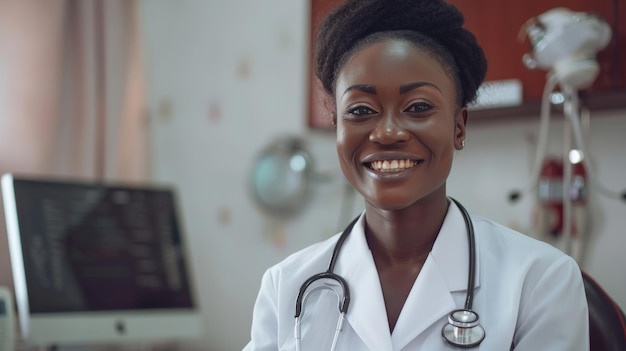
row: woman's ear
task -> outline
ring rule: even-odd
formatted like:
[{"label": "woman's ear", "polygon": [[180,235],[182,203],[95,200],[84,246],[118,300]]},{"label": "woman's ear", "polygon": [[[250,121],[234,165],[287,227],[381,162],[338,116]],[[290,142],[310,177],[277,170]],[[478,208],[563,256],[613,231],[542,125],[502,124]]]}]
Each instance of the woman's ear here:
[{"label": "woman's ear", "polygon": [[456,116],[455,121],[455,149],[459,150],[463,149],[465,145],[466,131],[466,126],[468,114],[468,111],[466,107],[462,107],[459,111]]}]

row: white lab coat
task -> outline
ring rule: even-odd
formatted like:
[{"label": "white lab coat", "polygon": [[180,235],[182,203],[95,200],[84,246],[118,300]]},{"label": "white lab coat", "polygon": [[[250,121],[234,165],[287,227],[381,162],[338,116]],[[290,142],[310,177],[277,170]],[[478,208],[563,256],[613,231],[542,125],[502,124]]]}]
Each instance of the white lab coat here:
[{"label": "white lab coat", "polygon": [[[473,309],[480,315],[480,322],[486,332],[486,337],[476,350],[502,351],[506,350],[527,351],[547,350],[554,351],[584,351],[589,349],[588,314],[586,299],[580,270],[574,260],[551,246],[485,219],[473,216],[477,251],[475,290]],[[372,256],[365,241],[363,216],[359,219],[340,252],[335,271],[348,281],[352,300],[338,343],[337,350],[357,351],[362,350],[381,351],[402,350],[451,350],[456,349],[444,343],[441,332],[450,311],[463,307],[467,292],[468,254],[467,231],[460,210],[452,202],[437,239],[410,293],[392,333],[390,333],[380,283]],[[299,251],[265,272],[254,309],[250,341],[243,351],[295,350],[294,325],[295,301],[301,285],[308,277],[326,270],[338,235],[325,241]],[[337,299],[331,290],[312,292],[306,302],[302,319],[302,350],[329,350],[338,316]],[[326,281],[329,286],[336,286],[332,281]]]}]

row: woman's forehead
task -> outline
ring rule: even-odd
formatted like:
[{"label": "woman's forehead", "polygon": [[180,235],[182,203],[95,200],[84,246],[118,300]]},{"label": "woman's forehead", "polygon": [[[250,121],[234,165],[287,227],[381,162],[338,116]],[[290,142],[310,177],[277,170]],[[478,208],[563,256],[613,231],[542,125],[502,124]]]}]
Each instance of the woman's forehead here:
[{"label": "woman's forehead", "polygon": [[398,81],[404,80],[408,81],[421,80],[433,81],[435,83],[454,87],[454,83],[447,71],[440,61],[435,58],[433,53],[406,40],[398,39],[386,39],[365,45],[356,50],[340,69],[337,82],[337,91],[342,90],[340,85],[349,84],[368,84],[370,80],[377,80]]}]

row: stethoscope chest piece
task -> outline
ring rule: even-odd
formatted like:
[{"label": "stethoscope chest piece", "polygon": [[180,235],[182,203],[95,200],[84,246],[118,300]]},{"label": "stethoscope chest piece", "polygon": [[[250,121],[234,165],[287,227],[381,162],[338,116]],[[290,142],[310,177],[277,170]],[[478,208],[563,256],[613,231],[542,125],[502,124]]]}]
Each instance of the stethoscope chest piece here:
[{"label": "stethoscope chest piece", "polygon": [[478,314],[473,311],[465,309],[459,309],[451,312],[448,318],[448,323],[442,328],[442,336],[448,343],[454,346],[464,348],[470,348],[478,346],[485,337],[485,330],[478,324],[479,318]]}]

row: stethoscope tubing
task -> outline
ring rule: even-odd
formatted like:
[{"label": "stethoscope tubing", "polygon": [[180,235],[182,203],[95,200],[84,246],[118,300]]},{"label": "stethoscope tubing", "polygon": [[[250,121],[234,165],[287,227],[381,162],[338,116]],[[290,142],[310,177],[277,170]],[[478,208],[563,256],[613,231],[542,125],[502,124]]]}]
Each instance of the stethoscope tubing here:
[{"label": "stethoscope tubing", "polygon": [[469,255],[468,270],[467,293],[465,302],[464,307],[467,311],[472,309],[474,293],[475,273],[475,265],[476,259],[475,255],[476,251],[475,244],[475,237],[473,225],[471,222],[469,214],[465,207],[460,204],[456,199],[450,198],[457,206],[462,213],[465,224],[467,229],[468,243],[469,248],[468,249]]},{"label": "stethoscope tubing", "polygon": [[[461,211],[467,230],[469,256],[467,290],[464,308],[452,311],[449,316],[449,322],[442,330],[442,335],[445,341],[451,345],[462,348],[470,348],[479,345],[485,337],[484,329],[478,323],[479,315],[472,310],[474,294],[476,251],[474,228],[468,212],[457,200],[450,198]],[[296,341],[296,350],[300,351],[300,344],[301,336],[300,331],[303,302],[307,296],[306,292],[313,283],[321,279],[330,279],[339,283],[343,291],[343,296],[333,290],[339,299],[339,307],[340,315],[332,342],[331,350],[334,350],[350,303],[350,293],[347,281],[339,275],[333,272],[342,247],[353,227],[361,216],[357,216],[344,230],[340,236],[334,248],[327,271],[310,276],[300,287],[296,303],[294,334]],[[475,338],[467,341],[467,337],[461,337],[457,340],[447,335],[451,328],[468,329],[463,331],[472,333],[471,328],[476,328],[476,333],[470,334]],[[469,323],[454,318],[457,313],[471,315],[474,319]]]},{"label": "stethoscope tubing", "polygon": [[334,273],[334,269],[340,250],[356,222],[361,216],[357,216],[343,231],[336,244],[332,254],[328,269],[324,272],[309,277],[301,286],[296,302],[295,318],[300,318],[302,312],[303,300],[305,293],[309,286],[318,280],[323,279],[329,279],[337,281],[341,286],[343,290],[343,297],[340,302],[340,312],[347,313],[350,302],[350,293],[348,284],[344,278]]}]

